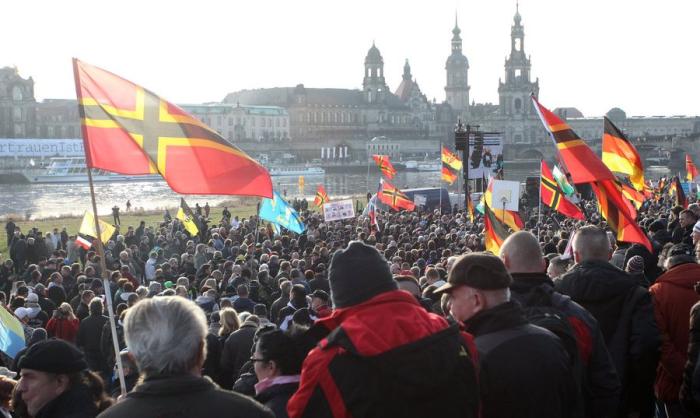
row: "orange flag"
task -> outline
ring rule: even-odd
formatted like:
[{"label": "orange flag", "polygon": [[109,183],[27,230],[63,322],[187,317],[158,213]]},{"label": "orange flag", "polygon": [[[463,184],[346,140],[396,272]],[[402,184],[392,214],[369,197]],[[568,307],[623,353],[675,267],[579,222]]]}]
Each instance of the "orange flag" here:
[{"label": "orange flag", "polygon": [[389,156],[385,155],[373,155],[373,158],[380,170],[382,171],[383,175],[389,179],[393,179],[396,173],[396,171],[389,159]]}]

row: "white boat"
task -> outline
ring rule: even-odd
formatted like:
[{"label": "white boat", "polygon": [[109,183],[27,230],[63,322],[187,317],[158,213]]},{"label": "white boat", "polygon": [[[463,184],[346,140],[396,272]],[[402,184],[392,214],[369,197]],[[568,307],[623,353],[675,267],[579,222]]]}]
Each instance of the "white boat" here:
[{"label": "white boat", "polygon": [[[44,170],[31,170],[21,173],[29,183],[37,183],[41,184],[54,183],[79,183],[88,181],[87,170],[84,157],[56,157],[50,159],[49,164]],[[138,181],[156,181],[163,180],[159,174],[137,175],[130,175],[118,174],[99,169],[93,169],[92,174],[93,182],[115,182]]]},{"label": "white boat", "polygon": [[431,172],[440,171],[441,169],[441,162],[439,161],[429,161],[425,162],[422,162],[418,163],[417,168],[418,172]]},{"label": "white boat", "polygon": [[326,171],[322,168],[317,166],[296,165],[289,165],[287,166],[275,166],[268,169],[269,173],[272,177],[299,176],[324,176]]}]

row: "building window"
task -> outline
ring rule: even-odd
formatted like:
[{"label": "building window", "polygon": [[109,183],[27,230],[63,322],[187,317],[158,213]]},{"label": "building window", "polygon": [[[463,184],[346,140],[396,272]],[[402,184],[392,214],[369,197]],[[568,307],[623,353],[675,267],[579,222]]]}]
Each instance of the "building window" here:
[{"label": "building window", "polygon": [[22,89],[18,86],[14,86],[12,90],[12,96],[14,101],[21,101],[23,100],[23,96]]},{"label": "building window", "polygon": [[522,102],[520,98],[516,98],[514,101],[514,105],[515,111],[516,113],[520,113],[522,109]]}]

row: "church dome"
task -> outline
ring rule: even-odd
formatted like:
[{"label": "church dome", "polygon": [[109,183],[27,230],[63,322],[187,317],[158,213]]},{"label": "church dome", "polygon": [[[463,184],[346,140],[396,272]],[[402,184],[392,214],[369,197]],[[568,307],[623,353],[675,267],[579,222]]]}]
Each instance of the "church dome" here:
[{"label": "church dome", "polygon": [[454,52],[447,58],[446,66],[451,67],[469,67],[468,59],[462,53],[458,52]]},{"label": "church dome", "polygon": [[381,64],[383,61],[383,59],[380,52],[373,42],[372,47],[369,49],[365,59],[365,64]]},{"label": "church dome", "polygon": [[616,107],[611,109],[604,115],[614,122],[619,121],[623,121],[627,118],[626,113],[621,109]]}]

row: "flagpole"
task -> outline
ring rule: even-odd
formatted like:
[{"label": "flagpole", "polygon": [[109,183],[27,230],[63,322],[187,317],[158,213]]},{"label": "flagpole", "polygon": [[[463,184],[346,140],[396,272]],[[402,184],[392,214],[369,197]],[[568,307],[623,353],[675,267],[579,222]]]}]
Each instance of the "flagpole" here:
[{"label": "flagpole", "polygon": [[106,264],[97,210],[91,168],[88,166],[87,171],[94,218],[95,228],[97,236],[97,249],[100,256],[100,265],[102,272],[103,286],[106,300],[115,356],[120,386],[121,394],[126,396],[125,378],[121,359],[112,300],[111,289],[108,278],[108,274]]},{"label": "flagpole", "polygon": [[542,204],[541,197],[541,192],[542,184],[541,186],[542,178],[542,170],[543,160],[541,160],[540,165],[540,185],[538,191],[538,208],[537,229],[537,239],[539,243],[539,237],[541,218],[541,202]]},{"label": "flagpole", "polygon": [[442,214],[442,162],[442,145],[441,138],[438,142],[439,151],[440,159],[440,168],[441,166],[440,174],[438,178],[438,189],[440,197],[439,202],[439,209],[440,217]]},{"label": "flagpole", "polygon": [[[112,303],[111,287],[109,286],[108,275],[98,216],[91,169],[88,163],[89,159],[88,154],[89,147],[87,141],[86,127],[83,123],[82,128],[82,132],[86,161],[88,179],[96,234],[97,250],[100,257],[100,265],[102,272],[103,286],[107,305],[116,363],[120,386],[121,395],[125,396],[127,392],[126,389],[124,372],[119,349],[117,332]],[[72,61],[76,93],[79,105],[78,108],[81,120],[85,118],[84,110],[80,104],[81,95],[78,71],[77,59],[73,57]]]}]

